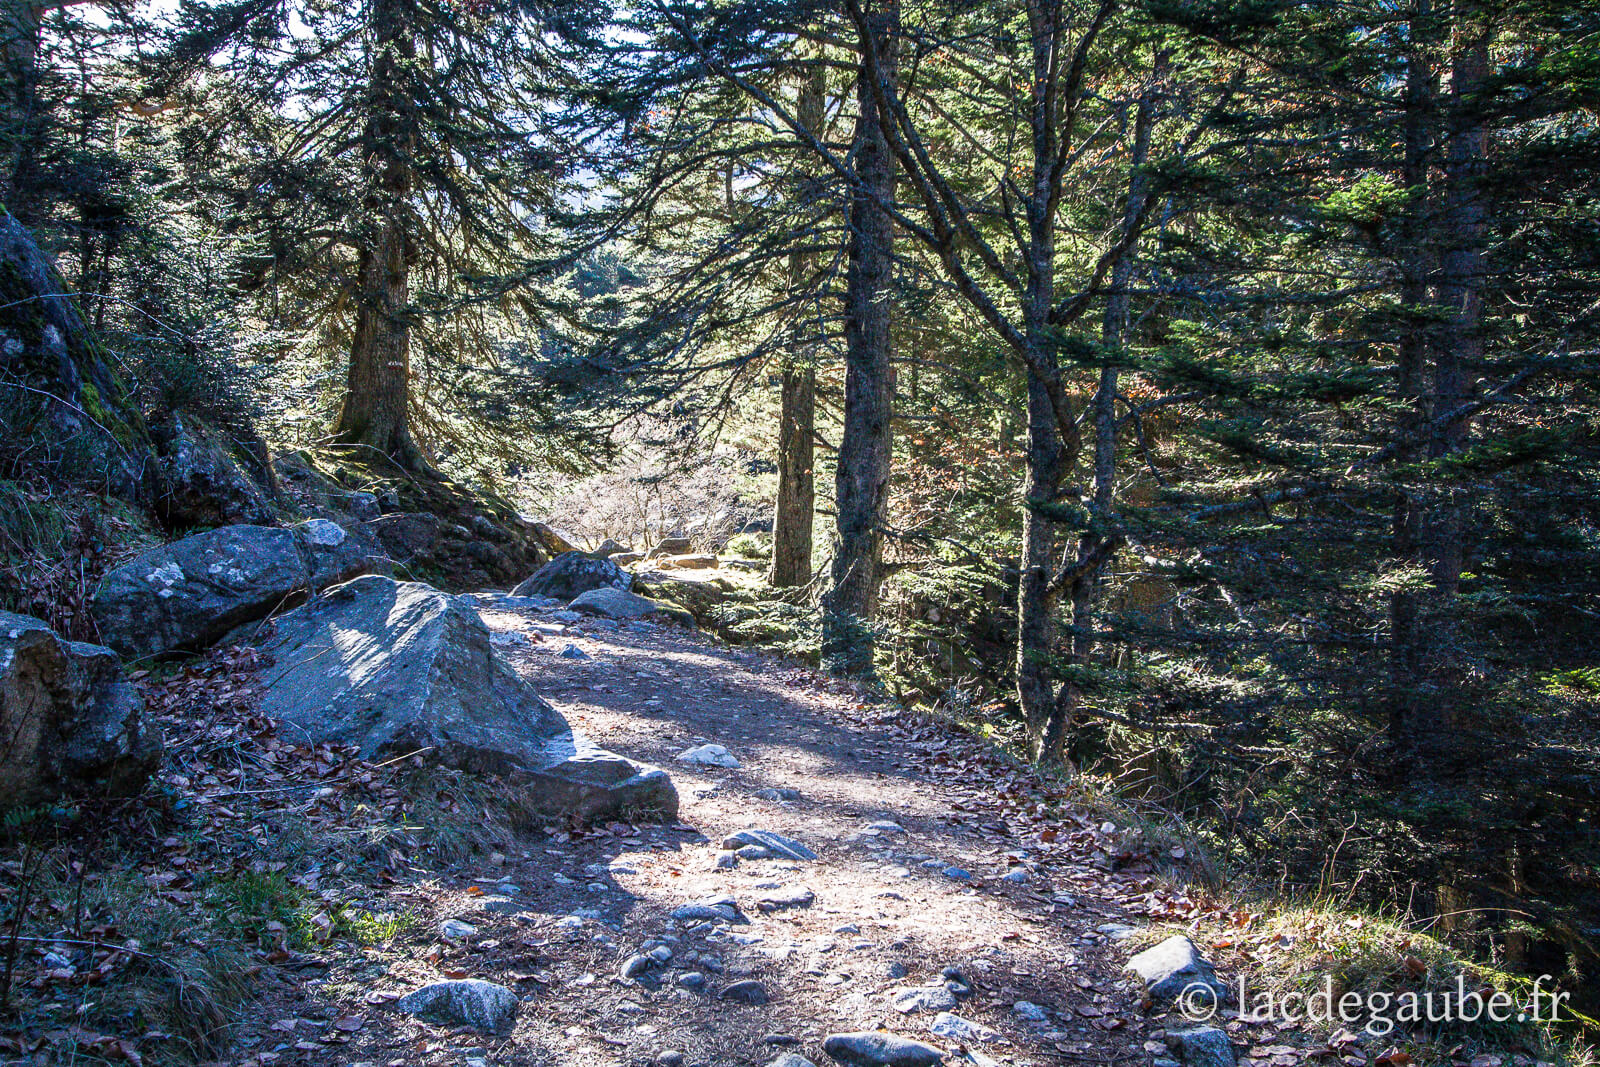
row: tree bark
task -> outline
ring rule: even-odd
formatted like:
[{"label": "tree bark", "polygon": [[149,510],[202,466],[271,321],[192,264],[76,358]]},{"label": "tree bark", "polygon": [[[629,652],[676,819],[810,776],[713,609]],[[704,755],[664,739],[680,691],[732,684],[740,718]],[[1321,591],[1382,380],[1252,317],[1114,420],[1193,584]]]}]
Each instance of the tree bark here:
[{"label": "tree bark", "polygon": [[412,435],[410,412],[410,328],[409,265],[411,246],[408,199],[412,188],[412,157],[415,145],[415,105],[407,86],[410,65],[416,58],[411,0],[371,0],[371,28],[373,53],[368,115],[363,143],[368,179],[365,224],[358,236],[357,317],[352,340],[346,391],[335,437],[342,443],[368,447],[407,469],[426,469],[428,461]]},{"label": "tree bark", "polygon": [[[814,467],[814,435],[816,352],[815,333],[802,316],[794,347],[781,368],[781,403],[778,458],[778,485],[773,528],[773,554],[768,579],[774,587],[803,586],[811,581],[815,496]],[[817,61],[805,77],[797,93],[797,117],[803,129],[819,138],[823,132],[826,67]],[[790,257],[790,292],[797,292],[809,283],[815,256],[797,249]]]},{"label": "tree bark", "polygon": [[[1091,529],[1080,536],[1075,554],[1074,576],[1068,587],[1072,616],[1069,662],[1072,667],[1086,667],[1094,652],[1094,593],[1115,546],[1106,529]],[[1094,436],[1092,513],[1098,520],[1109,517],[1114,501],[1116,470],[1116,398],[1120,375],[1116,365],[1103,367],[1092,403]],[[1123,225],[1131,227],[1143,216],[1150,182],[1142,170],[1148,158],[1159,81],[1166,74],[1166,56],[1158,53],[1151,74],[1151,84],[1141,96],[1136,114]],[[1111,271],[1111,289],[1101,322],[1101,343],[1108,358],[1113,358],[1125,344],[1130,303],[1129,292],[1138,242],[1136,238],[1126,243]],[[1038,758],[1047,762],[1062,761],[1082,696],[1081,686],[1071,676],[1061,684],[1038,745]]]},{"label": "tree bark", "polygon": [[[892,365],[893,349],[891,330],[893,222],[881,205],[893,202],[897,174],[882,124],[893,120],[879,112],[864,53],[859,70],[857,92],[859,111],[852,150],[856,180],[852,187],[845,315],[846,351],[845,409],[836,476],[837,540],[829,589],[822,603],[822,653],[824,663],[840,674],[870,675],[873,671],[874,640],[871,627],[881,580],[882,547],[891,454]],[[880,75],[891,89],[896,74],[898,6],[889,0],[869,10],[863,50],[871,49]]]},{"label": "tree bark", "polygon": [[[1433,261],[1427,185],[1435,117],[1436,95],[1433,58],[1427,51],[1434,34],[1430,0],[1421,0],[1410,25],[1411,52],[1408,58],[1404,106],[1402,180],[1410,194],[1399,261],[1403,313],[1408,316],[1398,340],[1397,393],[1405,412],[1394,431],[1403,439],[1416,436],[1428,424],[1430,406],[1426,378],[1432,341],[1429,320],[1429,282]],[[1394,740],[1405,736],[1421,712],[1422,702],[1420,660],[1419,593],[1404,587],[1390,596],[1390,734]],[[1393,555],[1402,565],[1418,563],[1422,504],[1414,491],[1402,489],[1395,503],[1392,524]],[[1418,447],[1403,447],[1395,455],[1401,466],[1417,461]]]}]

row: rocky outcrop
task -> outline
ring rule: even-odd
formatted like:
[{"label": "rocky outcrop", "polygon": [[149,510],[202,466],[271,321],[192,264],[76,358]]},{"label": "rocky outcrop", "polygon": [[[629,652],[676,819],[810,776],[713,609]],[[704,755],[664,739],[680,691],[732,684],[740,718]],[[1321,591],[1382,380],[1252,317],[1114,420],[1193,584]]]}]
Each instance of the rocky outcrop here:
[{"label": "rocky outcrop", "polygon": [[541,522],[532,523],[532,531],[535,536],[552,557],[580,550],[572,536],[566,532]]},{"label": "rocky outcrop", "polygon": [[355,745],[368,758],[426,751],[447,764],[472,771],[504,774],[525,785],[533,808],[587,818],[627,811],[676,812],[677,795],[666,774],[597,748],[573,734],[565,719],[494,653],[489,633],[470,603],[422,584],[366,575],[329,590],[325,596],[276,618],[260,647],[275,660],[261,706],[263,713],[286,722],[307,739]]},{"label": "rocky outcrop", "polygon": [[663,539],[647,553],[647,558],[652,560],[664,557],[688,553],[692,551],[693,545],[690,539],[686,537],[669,537]]},{"label": "rocky outcrop", "polygon": [[518,596],[543,596],[569,600],[591,590],[606,587],[627,590],[633,585],[633,577],[612,561],[593,557],[581,552],[572,551],[558,555],[513,589],[512,594]]},{"label": "rocky outcrop", "polygon": [[143,420],[52,265],[23,226],[0,207],[0,374],[13,388],[0,389],[0,477],[13,478],[22,472],[45,476],[51,483],[75,485],[147,504],[153,495],[157,480],[153,446]]},{"label": "rocky outcrop", "polygon": [[703,626],[711,626],[715,620],[715,609],[728,601],[733,585],[727,579],[719,578],[705,572],[673,573],[656,570],[648,570],[635,573],[633,590],[643,595],[677,604],[687,611]]},{"label": "rocky outcrop", "polygon": [[124,675],[117,655],[106,647],[64,640],[37,618],[0,612],[0,809],[55,796],[124,794],[138,790],[154,768],[161,754],[160,730],[145,719],[143,699]]},{"label": "rocky outcrop", "polygon": [[191,416],[174,413],[154,426],[153,433],[159,454],[158,463],[162,476],[162,490],[156,501],[156,510],[169,527],[212,526],[272,523],[275,517],[271,468],[259,438],[243,444],[231,440],[228,435]]},{"label": "rocky outcrop", "polygon": [[450,1024],[464,1025],[481,1032],[505,1035],[510,1031],[515,1021],[520,998],[509,988],[482,980],[460,979],[430,983],[397,1000],[396,1007],[401,1011],[435,1019]]},{"label": "rocky outcrop", "polygon": [[208,647],[236,628],[302,601],[310,593],[364,572],[383,570],[387,563],[363,537],[327,520],[311,520],[288,529],[237,524],[205,532],[154,548],[105,574],[90,607],[103,639],[124,656],[141,657]]}]

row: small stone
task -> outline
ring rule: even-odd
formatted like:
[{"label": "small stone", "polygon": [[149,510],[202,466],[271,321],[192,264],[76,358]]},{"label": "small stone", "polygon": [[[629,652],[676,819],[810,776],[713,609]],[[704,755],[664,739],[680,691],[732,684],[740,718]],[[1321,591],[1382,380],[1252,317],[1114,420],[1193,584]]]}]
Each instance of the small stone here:
[{"label": "small stone", "polygon": [[1100,924],[1096,929],[1099,933],[1114,941],[1124,940],[1137,932],[1137,928],[1129,925],[1117,923]]},{"label": "small stone", "polygon": [[561,658],[572,660],[587,660],[592,658],[585,652],[575,645],[569,643],[563,648],[559,654]]},{"label": "small stone", "polygon": [[525,905],[508,897],[500,896],[482,897],[479,906],[481,910],[490,914],[513,916],[526,913],[531,910]]},{"label": "small stone", "polygon": [[439,930],[441,937],[449,941],[462,940],[476,935],[478,931],[474,925],[455,919],[449,919],[441,923]]},{"label": "small stone", "polygon": [[686,1057],[684,1053],[674,1050],[670,1050],[659,1054],[654,1061],[657,1067],[682,1067],[686,1062]]},{"label": "small stone", "polygon": [[869,823],[867,829],[878,834],[903,834],[907,832],[903,826],[896,822],[888,820],[878,820]]},{"label": "small stone", "polygon": [[1040,1006],[1028,1001],[1018,1001],[1013,1004],[1012,1011],[1017,1017],[1025,1021],[1035,1023],[1042,1023],[1048,1021],[1048,1012]]},{"label": "small stone", "polygon": [[998,1039],[1000,1035],[989,1028],[946,1011],[938,1013],[930,1027],[930,1032],[936,1036],[943,1037],[958,1041],[989,1042]]},{"label": "small stone", "polygon": [[883,1032],[864,1031],[829,1035],[824,1041],[823,1049],[833,1059],[850,1067],[935,1067],[945,1058],[942,1050],[918,1041]]},{"label": "small stone", "polygon": [[733,869],[737,867],[739,862],[739,857],[737,853],[733,851],[722,851],[717,854],[714,865],[714,869]]},{"label": "small stone", "polygon": [[1169,1003],[1182,997],[1193,1006],[1209,1006],[1226,1001],[1228,989],[1217,977],[1210,963],[1205,960],[1191,940],[1183,935],[1175,935],[1155,946],[1137,954],[1128,961],[1125,969],[1134,973],[1143,981],[1146,991],[1153,1001]]},{"label": "small stone", "polygon": [[1236,1058],[1229,1036],[1217,1027],[1202,1026],[1189,1029],[1168,1031],[1166,1035],[1167,1046],[1186,1067],[1236,1067]]},{"label": "small stone", "polygon": [[814,891],[802,886],[785,886],[763,893],[757,900],[757,908],[765,913],[792,908],[809,907],[815,900]]},{"label": "small stone", "polygon": [[401,998],[395,1005],[400,1011],[423,1016],[435,1016],[485,1032],[505,1034],[513,1023],[519,1002],[516,994],[508,988],[481,980],[468,979],[437,982],[424,986]]},{"label": "small stone", "polygon": [[734,854],[738,859],[749,860],[763,860],[773,858],[774,854],[771,849],[758,845],[748,845],[738,849]]},{"label": "small stone", "polygon": [[791,802],[800,799],[800,794],[796,789],[780,787],[776,788],[768,788],[757,791],[754,795],[758,798],[776,802]]},{"label": "small stone", "polygon": [[779,1055],[770,1062],[766,1067],[817,1067],[814,1063],[804,1057],[792,1052],[786,1052]]},{"label": "small stone", "polygon": [[943,869],[941,873],[946,877],[953,880],[966,881],[973,879],[970,871],[956,866],[948,866]]},{"label": "small stone", "polygon": [[672,959],[673,955],[672,950],[668,947],[664,945],[659,945],[648,950],[648,956],[658,964],[664,964]]},{"label": "small stone", "polygon": [[735,901],[730,897],[723,896],[706,899],[679,907],[671,913],[673,918],[682,921],[718,921],[735,922],[741,918]]},{"label": "small stone", "polygon": [[846,923],[834,928],[832,932],[836,934],[847,935],[860,934],[861,930],[857,924],[853,923]]},{"label": "small stone", "polygon": [[747,980],[734,983],[724,988],[719,995],[721,999],[750,1005],[764,1005],[770,1002],[769,995],[762,983],[755,980]]},{"label": "small stone", "polygon": [[926,986],[895,990],[890,994],[890,1004],[896,1010],[904,1014],[909,1014],[925,1011],[945,1011],[957,1006],[956,997],[943,986]]},{"label": "small stone", "polygon": [[631,956],[620,966],[619,973],[622,978],[634,979],[646,973],[653,965],[652,959],[645,955],[636,954]]},{"label": "small stone", "polygon": [[707,981],[705,975],[698,971],[690,971],[678,975],[675,980],[676,985],[687,990],[697,991],[705,987]]},{"label": "small stone", "polygon": [[817,858],[817,854],[805,845],[794,839],[770,830],[747,829],[728,836],[723,843],[724,848],[738,849],[748,845],[763,847],[784,858],[796,860],[813,860]]},{"label": "small stone", "polygon": [[886,977],[892,980],[900,979],[906,977],[909,973],[907,966],[901,961],[896,960],[889,963],[885,968]]},{"label": "small stone", "polygon": [[791,1047],[800,1045],[800,1039],[793,1034],[768,1034],[762,1038],[762,1043],[770,1046],[783,1047]]},{"label": "small stone", "polygon": [[1008,871],[1002,876],[1002,880],[1014,884],[1024,884],[1029,880],[1030,874],[1025,868],[1017,867]]},{"label": "small stone", "polygon": [[719,744],[705,744],[685,750],[676,757],[679,761],[703,765],[737,769],[742,766],[739,760],[731,754],[727,748]]}]

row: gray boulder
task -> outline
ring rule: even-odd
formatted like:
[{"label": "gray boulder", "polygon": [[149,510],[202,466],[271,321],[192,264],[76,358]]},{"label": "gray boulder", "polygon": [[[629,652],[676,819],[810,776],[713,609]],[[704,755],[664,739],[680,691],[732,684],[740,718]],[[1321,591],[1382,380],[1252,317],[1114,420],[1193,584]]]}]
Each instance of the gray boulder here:
[{"label": "gray boulder", "polygon": [[830,1035],[823,1043],[823,1049],[832,1058],[851,1067],[932,1067],[942,1062],[944,1055],[942,1050],[918,1041],[883,1032],[863,1031]]},{"label": "gray boulder", "polygon": [[196,650],[217,642],[238,627],[299,603],[309,594],[361,574],[386,571],[388,564],[377,546],[361,532],[353,532],[326,519],[313,519],[290,528],[235,525],[200,533],[145,552],[105,575],[92,601],[92,611],[105,641],[123,655],[143,657],[178,650]]},{"label": "gray boulder", "polygon": [[817,1067],[812,1061],[800,1055],[790,1052],[784,1052],[768,1063],[767,1067]]},{"label": "gray boulder", "polygon": [[180,649],[199,649],[216,641],[236,627],[305,598],[310,579],[296,536],[288,529],[243,525],[219,528],[155,548],[108,572],[94,595],[91,610],[105,642],[125,656],[143,657]]},{"label": "gray boulder", "polygon": [[1169,1003],[1181,999],[1197,1007],[1209,1007],[1225,1002],[1228,996],[1227,988],[1190,939],[1183,935],[1175,935],[1162,942],[1133,956],[1124,967],[1141,980],[1149,997],[1155,1002]]},{"label": "gray boulder", "polygon": [[512,596],[548,596],[569,600],[591,590],[606,587],[627,590],[631,588],[633,578],[612,561],[593,557],[581,552],[572,551],[558,555],[513,589]]},{"label": "gray boulder", "polygon": [[693,625],[693,619],[687,612],[674,606],[651,600],[620,588],[607,586],[589,590],[574,598],[567,606],[569,610],[621,620],[645,618],[654,616],[676,618]]},{"label": "gray boulder", "polygon": [[159,729],[145,719],[143,699],[124,675],[117,654],[102,646],[64,640],[39,619],[0,611],[0,809],[58,795],[122,794],[138,791],[155,767],[162,751]]},{"label": "gray boulder", "polygon": [[676,813],[677,795],[667,774],[598,748],[572,732],[565,720],[495,653],[486,627],[469,603],[424,585],[369,574],[328,590],[326,595],[275,619],[260,647],[275,660],[260,710],[291,725],[312,742],[332,741],[357,746],[364,757],[393,756],[425,750],[449,765],[480,772],[505,774],[527,787],[532,807],[585,819],[634,810]]},{"label": "gray boulder", "polygon": [[1186,1067],[1236,1067],[1236,1058],[1230,1038],[1223,1030],[1212,1026],[1201,1026],[1188,1029],[1166,1031],[1166,1042],[1168,1047]]},{"label": "gray boulder", "polygon": [[468,979],[436,982],[424,986],[401,998],[395,1004],[399,1010],[412,1014],[437,1018],[450,1023],[466,1025],[482,1032],[504,1035],[511,1030],[520,1000],[513,991],[503,986],[480,980]]},{"label": "gray boulder", "polygon": [[632,552],[629,547],[607,537],[591,554],[599,558],[609,558],[619,554]]}]

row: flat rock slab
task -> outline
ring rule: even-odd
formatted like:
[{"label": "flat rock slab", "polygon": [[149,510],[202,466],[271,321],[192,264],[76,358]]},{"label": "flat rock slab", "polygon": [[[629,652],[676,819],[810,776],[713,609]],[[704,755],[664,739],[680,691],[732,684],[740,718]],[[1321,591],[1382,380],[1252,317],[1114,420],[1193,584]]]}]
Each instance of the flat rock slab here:
[{"label": "flat rock slab", "polygon": [[746,980],[731,984],[721,991],[719,999],[750,1005],[764,1005],[770,1002],[770,996],[762,983],[755,980]]},{"label": "flat rock slab", "polygon": [[823,1050],[835,1060],[851,1067],[934,1067],[944,1059],[944,1051],[925,1043],[883,1032],[865,1031],[830,1035],[823,1043]]},{"label": "flat rock slab", "polygon": [[685,750],[677,755],[676,759],[682,762],[736,769],[741,767],[740,761],[730,753],[726,747],[719,744],[705,744]]},{"label": "flat rock slab", "polygon": [[1211,964],[1206,961],[1192,941],[1184,935],[1175,935],[1162,942],[1133,956],[1124,967],[1139,977],[1152,1000],[1165,1003],[1184,997],[1198,1006],[1209,1006],[1225,1002],[1228,994],[1226,986],[1217,977]]},{"label": "flat rock slab", "polygon": [[946,1011],[941,1011],[935,1017],[929,1028],[929,1032],[935,1036],[959,1042],[991,1042],[1000,1040],[1001,1034],[983,1025]]},{"label": "flat rock slab", "polygon": [[567,606],[568,610],[618,620],[625,620],[655,617],[672,618],[692,624],[694,619],[685,611],[674,606],[655,601],[623,589],[607,586],[586,591],[575,598]]},{"label": "flat rock slab", "polygon": [[755,900],[759,911],[770,912],[792,908],[808,907],[816,901],[815,893],[809,888],[802,886],[785,886],[765,891]]},{"label": "flat rock slab", "polygon": [[275,663],[265,671],[261,712],[293,725],[308,741],[354,744],[365,758],[398,756],[425,750],[441,762],[474,772],[505,774],[526,788],[530,804],[543,811],[589,819],[607,815],[651,811],[676,813],[677,795],[666,773],[605,751],[574,735],[566,721],[497,655],[481,618],[466,602],[425,585],[369,575],[330,589],[325,596],[275,619],[261,648]]},{"label": "flat rock slab", "polygon": [[890,994],[890,1004],[896,1010],[904,1014],[928,1011],[941,1012],[957,1007],[957,997],[943,984],[897,989]]},{"label": "flat rock slab", "polygon": [[746,829],[730,835],[723,840],[722,847],[726,849],[740,849],[747,846],[765,848],[775,855],[794,860],[817,860],[817,854],[805,845],[794,839],[770,830]]},{"label": "flat rock slab", "polygon": [[734,898],[724,895],[708,898],[678,907],[671,913],[673,918],[683,921],[714,921],[737,922],[742,918]]},{"label": "flat rock slab", "polygon": [[480,980],[468,979],[437,982],[422,987],[396,1001],[396,1007],[401,1011],[421,1016],[434,1017],[456,1024],[465,1025],[486,1033],[505,1034],[509,1032],[515,1020],[519,999],[513,991],[503,986]]}]

